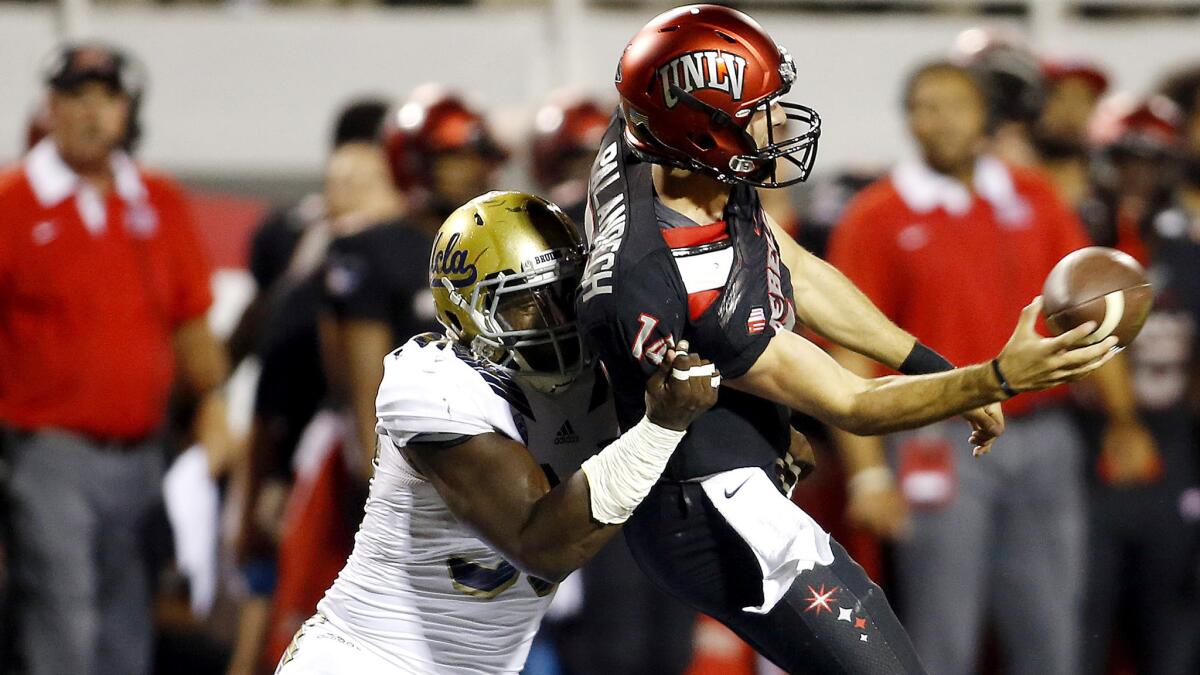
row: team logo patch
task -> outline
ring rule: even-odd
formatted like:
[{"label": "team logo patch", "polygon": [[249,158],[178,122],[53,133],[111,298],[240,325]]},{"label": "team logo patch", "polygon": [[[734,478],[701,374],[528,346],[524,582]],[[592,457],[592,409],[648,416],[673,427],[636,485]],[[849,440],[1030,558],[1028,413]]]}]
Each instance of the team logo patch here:
[{"label": "team logo patch", "polygon": [[713,90],[725,92],[735,101],[741,101],[743,97],[747,61],[739,55],[712,50],[704,50],[685,54],[673,59],[658,70],[658,76],[667,108],[671,109],[678,104],[678,99],[671,91],[673,84],[686,92],[702,90]]},{"label": "team logo patch", "polygon": [[575,431],[569,420],[566,420],[556,433],[554,440],[555,445],[578,443],[580,439],[578,435]]},{"label": "team logo patch", "polygon": [[767,327],[767,320],[763,308],[755,306],[751,310],[747,322],[747,331],[751,334],[757,334],[762,332]]},{"label": "team logo patch", "polygon": [[[433,252],[430,262],[430,275],[440,275],[448,278],[455,288],[463,288],[471,285],[477,280],[478,272],[475,262],[468,260],[468,251],[457,247],[460,237],[459,233],[452,234],[443,245],[441,239],[440,231],[433,245]],[[482,256],[482,251],[475,260]]]}]

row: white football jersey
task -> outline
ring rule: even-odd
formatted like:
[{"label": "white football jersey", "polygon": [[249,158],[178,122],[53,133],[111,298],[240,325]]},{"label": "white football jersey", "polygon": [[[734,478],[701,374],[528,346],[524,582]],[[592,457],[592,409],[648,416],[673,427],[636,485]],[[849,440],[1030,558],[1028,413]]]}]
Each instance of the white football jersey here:
[{"label": "white football jersey", "polygon": [[455,519],[431,483],[419,476],[400,450],[412,440],[430,441],[495,432],[524,443],[546,471],[552,485],[572,474],[585,459],[618,436],[615,414],[603,375],[584,374],[565,391],[549,396],[522,385],[499,370],[473,358],[466,350],[432,333],[416,337],[386,358],[384,375],[377,400],[379,447],[364,518],[347,564],[319,604],[318,612],[355,640],[394,664],[399,672],[416,674],[519,673],[556,587],[520,572]]}]

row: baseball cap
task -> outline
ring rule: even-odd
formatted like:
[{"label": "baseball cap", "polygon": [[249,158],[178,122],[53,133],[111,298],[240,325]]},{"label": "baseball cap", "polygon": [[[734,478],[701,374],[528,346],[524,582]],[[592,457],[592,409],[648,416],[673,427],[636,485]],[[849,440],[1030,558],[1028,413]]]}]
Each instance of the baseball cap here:
[{"label": "baseball cap", "polygon": [[119,48],[99,42],[68,43],[60,46],[51,54],[43,71],[43,77],[47,86],[60,91],[70,91],[89,81],[102,82],[114,90],[136,98],[141,95],[145,82],[145,72],[138,61]]}]

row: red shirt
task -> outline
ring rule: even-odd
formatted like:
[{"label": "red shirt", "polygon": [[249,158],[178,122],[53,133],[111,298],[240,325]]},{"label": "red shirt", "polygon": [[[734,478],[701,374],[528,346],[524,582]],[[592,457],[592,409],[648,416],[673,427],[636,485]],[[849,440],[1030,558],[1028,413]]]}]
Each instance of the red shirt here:
[{"label": "red shirt", "polygon": [[[848,207],[831,240],[829,259],[865,292],[889,318],[957,365],[985,362],[996,356],[1009,338],[1022,308],[1040,293],[1046,275],[1057,261],[1069,252],[1088,245],[1081,223],[1057,196],[1051,183],[1035,172],[1007,167],[994,159],[983,158],[976,169],[975,190],[969,192],[960,184],[917,164],[903,165],[864,190]],[[1046,392],[1022,394],[1004,405],[1009,414],[1025,413],[1036,405],[1061,398],[1067,391],[1061,387]]]},{"label": "red shirt", "polygon": [[84,185],[59,157],[52,141],[46,140],[33,149],[20,165],[0,173],[0,353],[0,423],[23,429],[55,427],[104,438],[134,440],[150,435],[160,425],[173,376],[173,333],[182,323],[202,315],[210,305],[209,272],[179,187],[165,178],[140,171],[124,154],[113,155],[114,189],[104,196]]}]

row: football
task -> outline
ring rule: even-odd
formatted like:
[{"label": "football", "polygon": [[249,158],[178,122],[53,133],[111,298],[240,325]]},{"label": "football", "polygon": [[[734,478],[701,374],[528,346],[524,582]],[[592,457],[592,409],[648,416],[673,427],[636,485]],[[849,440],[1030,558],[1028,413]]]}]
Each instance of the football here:
[{"label": "football", "polygon": [[1095,321],[1098,327],[1089,337],[1088,344],[1096,342],[1115,334],[1121,347],[1129,345],[1140,331],[1152,306],[1153,292],[1143,268],[1134,258],[1118,250],[1104,247],[1087,247],[1070,253],[1059,261],[1046,278],[1043,289],[1043,312],[1048,327],[1056,336],[1088,321]]}]

